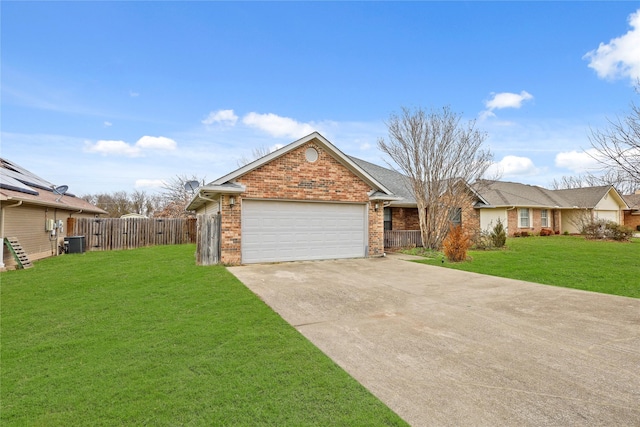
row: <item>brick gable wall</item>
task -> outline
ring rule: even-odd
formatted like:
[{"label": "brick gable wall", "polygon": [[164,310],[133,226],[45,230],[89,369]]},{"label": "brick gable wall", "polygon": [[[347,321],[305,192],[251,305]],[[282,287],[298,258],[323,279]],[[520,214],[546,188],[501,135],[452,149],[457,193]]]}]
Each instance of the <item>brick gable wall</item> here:
[{"label": "brick gable wall", "polygon": [[[368,204],[368,235],[369,255],[383,254],[383,215],[382,202],[379,203],[379,209],[375,210],[374,203],[369,203],[369,192],[373,189],[344,166],[322,146],[311,141],[280,157],[271,161],[240,177],[235,181],[246,186],[246,191],[237,197],[233,208],[228,204],[228,196],[224,196],[222,212],[221,261],[226,264],[241,264],[241,217],[242,199],[247,198],[282,200],[355,202]],[[318,159],[314,162],[306,161],[305,152],[310,146],[318,151]]]}]

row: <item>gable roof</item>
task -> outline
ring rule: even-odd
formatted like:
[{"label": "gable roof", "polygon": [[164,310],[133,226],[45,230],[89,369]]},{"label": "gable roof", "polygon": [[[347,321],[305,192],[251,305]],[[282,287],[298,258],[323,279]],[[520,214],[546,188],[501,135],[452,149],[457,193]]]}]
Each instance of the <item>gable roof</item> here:
[{"label": "gable roof", "polygon": [[330,152],[329,153],[352,172],[372,187],[378,189],[387,194],[393,194],[385,186],[361,168],[348,156],[343,153],[319,133],[316,131],[312,133],[248,164],[239,168],[224,176],[210,183],[210,185],[222,185],[229,182],[232,182],[239,177],[246,174],[251,171],[282,156],[311,141],[314,140]]},{"label": "gable roof", "polygon": [[4,158],[0,158],[0,200],[5,201],[12,200],[31,204],[54,207],[54,208],[68,210],[81,210],[85,212],[99,214],[106,214],[107,212],[76,196],[70,193],[60,194],[54,193],[55,185],[18,165]]},{"label": "gable roof", "polygon": [[607,194],[612,187],[608,185],[606,186],[588,187],[571,189],[553,190],[558,194],[562,195],[572,206],[576,206],[582,208],[588,208],[596,206],[601,199]]},{"label": "gable roof", "polygon": [[186,210],[195,210],[205,203],[220,194],[233,193],[241,193],[245,191],[245,187],[234,181],[240,177],[282,156],[311,141],[315,141],[344,166],[374,189],[371,195],[372,200],[394,200],[399,198],[390,189],[351,158],[343,153],[318,132],[316,131],[233,171],[199,188],[194,196],[187,206]]},{"label": "gable roof", "polygon": [[411,205],[415,205],[416,203],[415,197],[410,189],[409,179],[404,175],[394,170],[380,166],[352,156],[348,156],[351,160],[368,173],[373,176],[395,195],[402,199],[392,203],[395,205],[401,205],[406,204]]},{"label": "gable roof", "polygon": [[624,195],[623,197],[629,208],[629,209],[634,210],[640,210],[640,193],[635,193],[637,194],[628,195]]},{"label": "gable roof", "polygon": [[515,206],[549,208],[564,208],[568,209],[579,208],[593,208],[608,194],[612,194],[621,206],[626,206],[625,201],[613,186],[604,186],[557,190],[550,190],[538,186],[511,182],[499,181],[479,180],[473,187],[488,201],[490,207],[511,207]]},{"label": "gable roof", "polygon": [[569,202],[561,196],[556,194],[551,190],[536,186],[518,183],[502,181],[478,180],[473,186],[477,192],[481,194],[491,207],[509,207],[516,206],[539,207],[546,207],[550,208],[568,206]]}]

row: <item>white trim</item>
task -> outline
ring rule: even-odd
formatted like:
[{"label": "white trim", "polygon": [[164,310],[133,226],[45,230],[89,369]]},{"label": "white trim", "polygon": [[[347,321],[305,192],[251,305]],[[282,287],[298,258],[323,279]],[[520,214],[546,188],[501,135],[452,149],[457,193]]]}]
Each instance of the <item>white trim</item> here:
[{"label": "white trim", "polygon": [[[550,227],[549,214],[549,209],[540,209],[540,217],[541,221],[540,221],[542,229],[543,228],[548,228]],[[546,217],[543,218],[542,213],[543,212],[547,213],[546,214]],[[546,219],[546,224],[543,224],[543,219]]]},{"label": "white trim", "polygon": [[394,194],[360,167],[347,156],[320,134],[316,131],[312,133],[244,166],[221,177],[209,184],[214,186],[223,184],[228,182],[232,182],[237,178],[275,159],[280,157],[313,140],[316,140],[329,151],[332,155],[346,167],[371,186],[379,189],[388,194]]},{"label": "white trim", "polygon": [[[531,216],[531,208],[519,208],[517,209],[518,221],[518,228],[531,228],[532,219]],[[522,210],[527,210],[527,215],[528,225],[522,225],[521,220],[522,219],[521,215],[521,211],[524,211]]]}]

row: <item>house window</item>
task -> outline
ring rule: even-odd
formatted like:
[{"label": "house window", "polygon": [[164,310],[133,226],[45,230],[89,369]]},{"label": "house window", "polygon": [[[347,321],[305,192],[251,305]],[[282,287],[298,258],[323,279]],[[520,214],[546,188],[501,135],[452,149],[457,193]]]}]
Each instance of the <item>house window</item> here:
[{"label": "house window", "polygon": [[453,225],[457,226],[461,225],[462,221],[462,209],[460,208],[452,208],[451,210],[450,208],[449,218],[450,220]]},{"label": "house window", "polygon": [[392,230],[392,213],[391,208],[387,207],[388,208],[384,208],[384,213],[383,211],[384,219],[384,230]]},{"label": "house window", "polygon": [[522,228],[526,228],[530,227],[530,209],[528,208],[521,208],[523,209],[518,209],[518,227]]},{"label": "house window", "polygon": [[548,226],[549,228],[549,221],[548,210],[544,209],[542,210],[541,211],[541,227],[547,228]]}]

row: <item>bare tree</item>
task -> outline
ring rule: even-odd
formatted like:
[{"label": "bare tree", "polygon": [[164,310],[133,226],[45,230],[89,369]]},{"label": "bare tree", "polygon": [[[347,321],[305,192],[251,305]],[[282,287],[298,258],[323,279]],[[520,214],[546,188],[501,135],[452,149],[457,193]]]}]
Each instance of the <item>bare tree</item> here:
[{"label": "bare tree", "polygon": [[177,175],[170,180],[164,183],[162,196],[163,202],[163,207],[156,212],[154,216],[159,217],[171,217],[175,218],[184,217],[182,218],[193,216],[193,213],[185,210],[187,205],[193,196],[192,190],[186,189],[185,184],[190,181],[196,181],[202,185],[204,185],[205,178],[200,178],[194,175],[190,178],[185,175]]},{"label": "bare tree", "polygon": [[110,193],[89,194],[82,196],[83,199],[106,211],[109,217],[114,218],[118,218],[125,214],[136,213],[148,216],[152,216],[155,210],[162,206],[162,202],[157,196],[149,195],[143,191],[137,190],[130,194],[125,191],[117,191]]},{"label": "bare tree", "polygon": [[451,111],[449,107],[427,112],[420,108],[412,110],[403,107],[400,115],[392,114],[387,123],[389,139],[379,138],[378,145],[383,152],[387,153],[403,174],[407,176],[410,188],[416,199],[423,245],[432,249],[439,249],[448,232],[451,218],[459,213],[469,196],[467,183],[479,180],[486,172],[492,161],[492,154],[481,147],[487,135],[476,129],[474,120],[463,125],[460,115]]},{"label": "bare tree", "polygon": [[268,147],[263,145],[263,146],[256,147],[252,149],[252,158],[248,158],[244,156],[239,159],[237,163],[239,167],[245,166],[253,161],[270,154],[272,150]]},{"label": "bare tree", "polygon": [[[592,157],[600,163],[604,171],[614,170],[619,174],[627,176],[627,181],[640,183],[640,106],[632,102],[630,112],[623,118],[610,119],[608,127],[603,130],[592,130],[590,137],[591,146],[595,149],[596,153]],[[640,94],[640,79],[636,85],[636,92]]]},{"label": "bare tree", "polygon": [[640,180],[635,180],[623,171],[614,169],[601,175],[597,175],[592,173],[586,173],[581,175],[571,176],[563,176],[559,179],[555,179],[551,182],[550,187],[555,190],[560,189],[571,189],[597,186],[610,185],[614,186],[619,193],[624,194],[633,194],[636,190],[640,189]]}]

